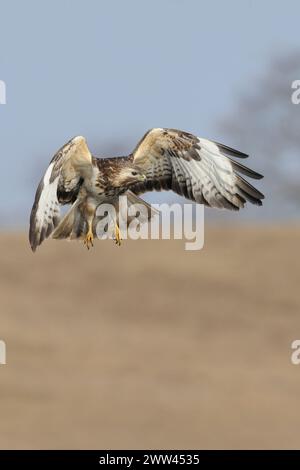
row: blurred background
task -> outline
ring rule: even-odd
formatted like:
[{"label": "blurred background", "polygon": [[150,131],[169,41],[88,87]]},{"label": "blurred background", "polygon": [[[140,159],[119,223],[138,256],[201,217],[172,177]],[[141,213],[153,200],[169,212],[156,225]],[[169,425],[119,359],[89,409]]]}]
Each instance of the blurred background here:
[{"label": "blurred background", "polygon": [[[291,341],[300,338],[299,299],[299,143],[300,105],[292,104],[292,82],[300,78],[299,1],[278,2],[251,0],[192,0],[138,1],[54,0],[46,2],[0,0],[0,79],[6,83],[6,105],[0,105],[0,151],[2,166],[0,209],[0,295],[1,301],[0,338],[7,344],[7,364],[0,366],[0,448],[299,448],[299,419],[300,367],[291,364]],[[99,242],[88,254],[80,244],[49,241],[33,256],[27,242],[28,218],[38,182],[55,150],[76,134],[85,135],[95,156],[127,155],[150,127],[174,127],[221,142],[250,154],[248,165],[266,176],[256,187],[267,195],[263,208],[248,207],[239,214],[206,209],[205,248],[198,252],[186,252],[182,241],[127,241],[118,249],[111,241]],[[155,193],[146,196],[150,202],[177,201],[177,195]]]}]

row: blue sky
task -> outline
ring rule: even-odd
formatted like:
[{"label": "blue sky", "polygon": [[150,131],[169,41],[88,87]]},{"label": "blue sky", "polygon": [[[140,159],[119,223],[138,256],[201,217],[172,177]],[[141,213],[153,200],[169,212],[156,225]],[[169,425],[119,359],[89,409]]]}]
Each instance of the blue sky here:
[{"label": "blue sky", "polygon": [[[26,221],[38,180],[52,155],[63,143],[76,134],[84,135],[95,155],[106,155],[109,150],[119,154],[126,154],[134,147],[136,142],[148,128],[160,126],[181,128],[215,140],[223,140],[216,124],[218,120],[234,107],[238,93],[247,90],[275,53],[284,53],[299,46],[299,28],[300,4],[295,0],[280,2],[251,0],[203,1],[190,0],[112,1],[93,0],[9,1],[0,0],[0,79],[7,83],[7,105],[0,105],[0,149],[2,169],[0,212],[3,222],[16,226]],[[236,143],[226,141],[230,146]]]}]

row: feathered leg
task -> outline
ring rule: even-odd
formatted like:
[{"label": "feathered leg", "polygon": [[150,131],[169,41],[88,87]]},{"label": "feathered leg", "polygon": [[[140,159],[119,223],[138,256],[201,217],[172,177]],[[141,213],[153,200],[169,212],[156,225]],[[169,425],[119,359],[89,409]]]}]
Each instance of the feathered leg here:
[{"label": "feathered leg", "polygon": [[121,233],[117,220],[115,223],[115,241],[116,245],[120,246],[121,244],[122,239],[121,234]]},{"label": "feathered leg", "polygon": [[94,246],[93,243],[94,238],[92,229],[92,225],[93,217],[90,221],[90,219],[87,220],[87,224],[88,228],[87,233],[84,239],[84,244],[87,248],[88,250],[92,247]]},{"label": "feathered leg", "polygon": [[87,232],[84,239],[84,244],[87,248],[89,250],[90,248],[94,246],[93,243],[94,238],[93,233],[93,222],[95,214],[96,209],[96,205],[94,201],[92,199],[88,198],[83,206],[81,210],[84,211],[86,223],[87,225]]}]

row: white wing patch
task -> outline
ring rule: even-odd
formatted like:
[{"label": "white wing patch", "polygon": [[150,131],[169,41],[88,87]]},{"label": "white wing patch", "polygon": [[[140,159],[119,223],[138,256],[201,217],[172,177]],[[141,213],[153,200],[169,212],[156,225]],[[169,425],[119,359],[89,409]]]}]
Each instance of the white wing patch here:
[{"label": "white wing patch", "polygon": [[48,168],[45,175],[43,179],[43,185],[44,185],[39,201],[36,215],[37,219],[45,223],[50,222],[53,217],[58,217],[60,213],[58,200],[57,197],[57,190],[59,178],[59,174],[51,183],[50,180],[54,163],[52,163]]},{"label": "white wing patch", "polygon": [[36,195],[36,199],[31,218],[31,231],[34,231],[34,241],[31,236],[31,245],[33,250],[46,238],[47,238],[59,222],[60,218],[60,212],[57,194],[58,183],[60,175],[58,174],[55,179],[51,180],[53,169],[55,163],[53,161],[49,166],[40,184]]},{"label": "white wing patch", "polygon": [[226,198],[231,203],[238,208],[244,205],[240,199],[236,195],[237,191],[236,184],[236,175],[229,159],[221,153],[217,145],[210,141],[200,138],[199,140],[201,149],[199,152],[201,159],[200,163],[195,162],[196,165],[200,167],[206,176],[206,178],[203,183],[203,195],[211,207],[222,207],[222,196]]}]

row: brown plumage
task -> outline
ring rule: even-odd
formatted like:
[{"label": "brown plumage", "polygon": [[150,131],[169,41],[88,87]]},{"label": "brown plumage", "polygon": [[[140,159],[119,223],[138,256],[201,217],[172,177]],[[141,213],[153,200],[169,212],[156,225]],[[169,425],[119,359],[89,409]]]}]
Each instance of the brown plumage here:
[{"label": "brown plumage", "polygon": [[[30,219],[30,243],[33,251],[50,235],[54,238],[84,238],[88,248],[93,240],[93,226],[97,208],[100,204],[110,202],[115,204],[119,195],[126,194],[130,196],[131,200],[145,204],[137,195],[152,190],[171,190],[193,201],[213,207],[237,210],[243,207],[247,201],[257,205],[262,205],[263,194],[242,178],[240,174],[259,180],[262,176],[231,158],[246,158],[247,155],[224,145],[198,137],[180,130],[156,128],[147,132],[129,156],[100,159],[92,156],[83,137],[76,137],[61,148],[55,155],[38,187]],[[61,221],[59,213],[59,205],[72,204],[71,209]]]}]

